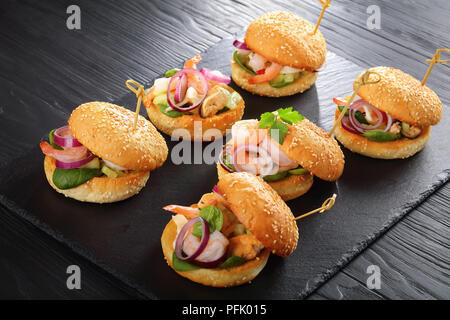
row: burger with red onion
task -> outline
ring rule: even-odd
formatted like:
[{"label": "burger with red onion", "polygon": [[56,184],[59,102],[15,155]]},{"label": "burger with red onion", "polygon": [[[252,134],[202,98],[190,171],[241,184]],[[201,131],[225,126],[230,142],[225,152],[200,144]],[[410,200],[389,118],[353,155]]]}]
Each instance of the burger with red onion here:
[{"label": "burger with red onion", "polygon": [[169,266],[182,276],[200,284],[216,287],[227,287],[240,285],[249,282],[255,278],[264,267],[271,252],[282,257],[287,257],[296,249],[298,240],[298,229],[291,210],[276,192],[265,182],[260,178],[245,172],[228,174],[221,178],[212,193],[205,194],[198,203],[191,206],[170,205],[163,208],[175,214],[165,228],[161,238],[161,243],[164,256]]},{"label": "burger with red onion", "polygon": [[201,60],[201,56],[197,54],[185,63],[183,69],[172,69],[166,72],[165,77],[156,79],[152,87],[147,89],[143,101],[147,111],[149,118],[158,129],[166,134],[171,135],[176,129],[186,129],[186,134],[183,139],[199,141],[208,141],[213,140],[217,137],[207,134],[207,129],[217,129],[223,136],[232,125],[242,117],[244,110],[244,101],[240,95],[227,85],[232,80],[218,71],[205,68],[198,70],[197,65]]},{"label": "burger with red onion", "polygon": [[[436,125],[442,117],[442,103],[435,92],[410,75],[391,67],[375,67],[368,70],[379,75],[380,81],[375,83],[363,85],[357,92],[357,96],[336,128],[335,133],[336,138],[347,148],[352,151],[372,158],[389,159],[407,158],[422,150],[430,138],[432,125]],[[348,96],[346,99],[333,99],[337,106],[335,117],[336,121],[348,100]],[[360,80],[361,74],[355,81],[354,88]]]},{"label": "burger with red onion", "polygon": [[161,166],[167,158],[168,150],[166,142],[149,121],[139,115],[134,131],[133,127],[135,113],[122,107],[104,102],[91,102],[79,106],[72,112],[67,125],[49,132],[49,141],[40,142],[40,148],[45,155],[44,168],[47,180],[54,189],[68,197],[81,201],[100,203],[114,202],[126,199],[138,193],[145,185],[149,177],[149,172]]},{"label": "burger with red onion", "polygon": [[291,13],[285,12],[271,12],[263,15],[251,22],[246,31],[245,38],[234,42],[235,50],[231,59],[232,78],[236,84],[248,91],[258,95],[276,97],[291,95],[305,91],[314,84],[318,76],[318,72],[325,62],[326,56],[326,42],[319,29],[314,33],[315,26],[310,22]]},{"label": "burger with red onion", "polygon": [[242,120],[233,125],[231,139],[225,145],[222,152],[219,156],[217,167],[219,179],[232,172],[247,172],[261,177],[286,201],[299,197],[308,191],[313,183],[313,175],[327,181],[335,181],[342,175],[344,167],[344,156],[336,140],[328,135],[325,131],[306,119],[296,111],[291,108],[281,108],[274,112],[261,114],[261,120]]}]

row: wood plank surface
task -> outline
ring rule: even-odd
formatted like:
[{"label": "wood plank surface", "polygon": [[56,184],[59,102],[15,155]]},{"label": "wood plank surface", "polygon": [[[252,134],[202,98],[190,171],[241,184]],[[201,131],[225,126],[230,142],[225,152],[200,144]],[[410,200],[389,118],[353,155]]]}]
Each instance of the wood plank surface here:
[{"label": "wood plank surface", "polygon": [[[0,127],[0,165],[5,164],[36,143],[36,136],[17,133],[24,120],[33,128],[27,132],[40,132],[51,128],[39,128],[41,114],[34,111],[44,107],[51,111],[51,118],[55,126],[68,116],[68,110],[87,100],[114,100],[128,92],[123,82],[129,77],[141,82],[145,82],[195,53],[204,50],[224,38],[239,32],[254,18],[267,11],[280,9],[293,11],[314,22],[321,11],[317,1],[180,1],[19,1],[5,0],[0,6]],[[310,298],[356,299],[449,298],[449,265],[450,261],[449,234],[450,188],[448,184],[410,214],[317,291]],[[368,30],[366,26],[368,2],[363,0],[351,1],[334,1],[326,13],[321,26],[330,50],[362,66],[383,65],[394,65],[420,78],[426,71],[425,59],[431,57],[436,47],[448,47],[450,42],[450,2],[444,0],[422,1],[369,1],[381,8],[381,30]],[[0,233],[2,247],[0,251],[0,283],[7,283],[8,292],[0,291],[1,297],[30,298],[125,298],[136,294],[99,269],[48,237],[26,222],[2,208],[0,218]],[[438,65],[427,83],[440,94],[444,104],[449,105],[448,84],[450,69],[449,65]],[[65,289],[65,270],[68,264],[82,265],[84,289],[78,292]],[[77,3],[82,11],[82,31],[70,31],[65,27],[66,7]],[[382,288],[373,292],[366,288],[366,267],[371,264],[379,265],[382,273]],[[20,108],[21,118],[9,117],[8,108]],[[127,56],[122,54],[122,47],[129,48]],[[448,147],[448,141],[443,141],[443,146]]]}]

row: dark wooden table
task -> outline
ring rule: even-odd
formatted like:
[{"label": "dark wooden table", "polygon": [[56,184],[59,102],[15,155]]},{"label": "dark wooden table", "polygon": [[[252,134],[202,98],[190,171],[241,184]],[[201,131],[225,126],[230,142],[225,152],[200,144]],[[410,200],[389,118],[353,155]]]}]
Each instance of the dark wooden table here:
[{"label": "dark wooden table", "polygon": [[[86,101],[99,100],[111,101],[127,93],[123,80],[131,77],[140,82],[150,79],[194,54],[242,30],[254,18],[267,11],[280,9],[292,11],[314,22],[320,11],[319,1],[244,1],[144,1],[19,1],[3,0],[0,6],[0,149],[0,165],[6,164],[36,143],[37,137],[25,132],[41,132],[39,121],[43,108],[52,108],[56,114],[67,115],[62,106],[76,106]],[[310,295],[309,299],[450,299],[450,185],[446,184],[398,223],[320,288]],[[392,65],[412,74],[419,66],[425,70],[425,59],[431,57],[435,49],[450,46],[450,2],[446,0],[420,1],[336,0],[326,13],[321,26],[330,50],[364,67],[376,65]],[[125,299],[140,297],[138,293],[20,218],[0,205],[0,298]],[[80,265],[82,272],[82,290],[68,290],[66,286],[66,267],[73,264]],[[66,28],[66,7],[76,3],[81,9],[81,30],[71,31]],[[369,290],[366,285],[367,267],[373,264],[381,267],[382,281],[381,290]],[[450,70],[448,65],[438,65],[428,82],[430,87],[448,85]],[[381,10],[381,30],[369,30],[366,25],[368,5],[378,5]],[[10,117],[8,110],[12,108],[25,109],[21,119]],[[21,131],[21,125],[25,120],[32,130]],[[448,95],[441,98],[446,106],[450,105]],[[443,147],[449,147],[448,141],[443,141]]]}]

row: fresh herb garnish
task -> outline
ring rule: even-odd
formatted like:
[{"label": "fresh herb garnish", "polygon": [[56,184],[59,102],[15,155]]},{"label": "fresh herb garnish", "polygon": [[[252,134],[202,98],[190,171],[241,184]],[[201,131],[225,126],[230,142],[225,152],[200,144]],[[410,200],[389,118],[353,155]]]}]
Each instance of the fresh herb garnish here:
[{"label": "fresh herb garnish", "polygon": [[[338,106],[339,111],[342,112],[345,107],[346,106],[341,105],[343,106]],[[347,108],[345,115],[343,116],[349,116],[349,111]]]},{"label": "fresh herb garnish", "polygon": [[167,78],[171,77],[181,69],[175,68],[173,69],[169,69],[171,70],[166,71],[165,76]]},{"label": "fresh herb garnish", "polygon": [[356,120],[362,124],[369,124],[369,123],[362,112],[358,110],[355,112],[355,116]]},{"label": "fresh herb garnish", "polygon": [[243,258],[236,256],[232,256],[228,258],[218,267],[223,268],[228,268],[237,266],[242,264],[247,260]]},{"label": "fresh herb garnish", "polygon": [[[201,209],[199,216],[205,220],[209,227],[210,233],[212,233],[217,230],[220,231],[222,227],[223,223],[223,216],[221,210],[214,205],[210,205]],[[192,232],[193,235],[200,238],[202,237],[202,223],[198,222],[194,224]]]},{"label": "fresh herb garnish", "polygon": [[243,57],[239,55],[237,51],[236,50],[233,54],[233,58],[237,65],[247,72],[253,75],[257,75],[255,74],[257,73],[247,67],[243,61]]},{"label": "fresh herb garnish", "polygon": [[269,128],[269,135],[280,144],[282,144],[285,136],[288,132],[288,127],[285,123],[291,124],[295,124],[303,120],[305,118],[291,107],[285,109],[281,108],[277,110],[276,114],[267,112],[262,114],[259,124],[259,128]]},{"label": "fresh herb garnish", "polygon": [[55,168],[53,175],[52,180],[56,187],[63,190],[73,188],[78,186],[86,182],[95,177],[99,177],[103,175],[102,171],[99,169],[77,168],[78,169],[65,169]]},{"label": "fresh herb garnish", "polygon": [[174,270],[182,272],[185,271],[190,271],[199,269],[200,267],[197,266],[187,261],[184,261],[180,259],[177,257],[175,252],[174,251],[172,258],[172,262]]},{"label": "fresh herb garnish", "polygon": [[304,119],[303,115],[300,114],[296,111],[291,107],[283,109],[281,108],[277,110],[278,116],[285,122],[292,125],[293,124],[295,124],[303,120]]}]

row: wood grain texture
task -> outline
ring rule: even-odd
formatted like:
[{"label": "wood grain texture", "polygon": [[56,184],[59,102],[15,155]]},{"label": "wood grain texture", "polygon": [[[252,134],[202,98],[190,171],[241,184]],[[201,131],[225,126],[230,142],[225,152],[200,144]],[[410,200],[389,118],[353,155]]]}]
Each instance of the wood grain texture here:
[{"label": "wood grain texture", "polygon": [[[0,165],[5,164],[36,143],[36,136],[21,136],[19,141],[15,140],[17,129],[24,120],[33,128],[27,132],[45,131],[52,128],[39,128],[41,115],[34,109],[45,108],[51,111],[51,119],[56,127],[67,116],[69,111],[82,102],[95,99],[111,101],[128,92],[123,83],[129,76],[143,83],[195,53],[204,50],[225,37],[241,31],[253,18],[269,10],[288,9],[314,22],[320,10],[316,1],[193,1],[162,1],[57,1],[9,1],[2,1],[0,12],[0,37],[2,45],[0,52],[0,150]],[[446,186],[415,210],[312,296],[328,298],[448,298],[449,232],[450,223],[448,219],[450,187]],[[352,1],[335,1],[327,12],[321,26],[330,50],[363,66],[378,65],[394,65],[420,78],[425,73],[427,66],[424,61],[433,54],[435,47],[448,47],[450,30],[450,3],[446,1],[373,1],[369,4],[378,4],[382,11],[382,30],[368,31],[365,25],[367,1]],[[20,249],[9,255],[1,253],[2,266],[5,271],[0,273],[0,282],[19,279],[14,297],[115,297],[114,289],[108,290],[111,279],[86,267],[86,274],[93,279],[90,293],[73,296],[55,285],[63,280],[41,275],[52,269],[60,270],[69,261],[90,264],[29,226],[23,231]],[[12,231],[28,225],[15,216],[1,214],[0,225],[8,225],[0,233],[5,236],[5,246],[12,247],[20,233]],[[381,292],[371,292],[365,287],[366,271],[368,263],[380,265],[384,277]],[[443,65],[436,67],[428,83],[439,94],[447,90],[450,67]],[[66,9],[69,4],[78,4],[82,10],[82,32],[65,29]],[[50,246],[56,246],[55,253],[43,264],[36,252],[43,252]],[[21,118],[9,117],[8,108],[20,108]],[[130,48],[127,57],[120,54],[120,47]],[[24,264],[33,265],[33,271],[22,268]]]}]

